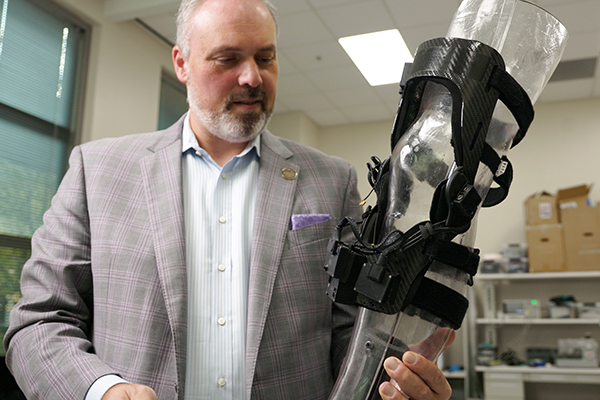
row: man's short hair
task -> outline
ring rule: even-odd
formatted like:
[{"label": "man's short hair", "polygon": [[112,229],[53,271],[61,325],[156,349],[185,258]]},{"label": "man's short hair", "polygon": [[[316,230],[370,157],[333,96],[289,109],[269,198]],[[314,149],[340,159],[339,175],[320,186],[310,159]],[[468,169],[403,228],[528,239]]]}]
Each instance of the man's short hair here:
[{"label": "man's short hair", "polygon": [[[191,22],[194,11],[206,0],[182,0],[178,11],[176,15],[176,24],[177,28],[176,35],[176,43],[182,51],[183,56],[186,60],[189,55],[189,43],[191,31]],[[276,7],[268,0],[257,0],[266,5],[275,23],[277,31],[278,29],[278,25],[276,13]]]}]

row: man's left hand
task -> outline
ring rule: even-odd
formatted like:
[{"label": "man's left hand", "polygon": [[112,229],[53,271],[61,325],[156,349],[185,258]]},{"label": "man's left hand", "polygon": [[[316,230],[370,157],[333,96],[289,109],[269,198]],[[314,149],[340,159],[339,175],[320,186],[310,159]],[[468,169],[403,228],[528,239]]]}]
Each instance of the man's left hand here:
[{"label": "man's left hand", "polygon": [[[402,361],[395,357],[389,357],[384,363],[384,367],[392,381],[382,383],[379,388],[379,392],[383,400],[448,400],[452,394],[452,390],[447,380],[438,366],[424,357],[412,351],[409,351],[403,354]],[[451,332],[444,349],[448,348],[454,340],[455,336],[455,332]],[[436,338],[438,333],[442,336],[442,332],[438,331],[432,336]]]}]

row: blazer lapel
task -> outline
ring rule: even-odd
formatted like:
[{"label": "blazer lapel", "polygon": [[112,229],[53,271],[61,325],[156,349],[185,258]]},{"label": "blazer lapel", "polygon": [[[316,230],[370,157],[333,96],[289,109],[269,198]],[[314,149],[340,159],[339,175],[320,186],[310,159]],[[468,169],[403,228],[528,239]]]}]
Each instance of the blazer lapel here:
[{"label": "blazer lapel", "polygon": [[258,352],[271,299],[272,291],[284,246],[286,236],[289,226],[297,180],[292,176],[285,174],[288,178],[284,178],[284,169],[289,175],[293,171],[300,173],[298,165],[294,164],[289,160],[293,154],[278,138],[266,131],[262,133],[261,142],[260,166],[255,211],[253,234],[248,301],[248,310],[246,356],[246,365],[247,399],[250,399],[252,385]]},{"label": "blazer lapel", "polygon": [[146,191],[150,225],[152,229],[156,255],[157,267],[169,320],[173,334],[176,358],[179,398],[182,399],[185,388],[185,370],[187,331],[187,279],[185,249],[185,239],[181,161],[182,157],[181,136],[182,125],[181,121],[164,132],[164,141],[148,149],[153,153],[140,161],[143,181]]}]

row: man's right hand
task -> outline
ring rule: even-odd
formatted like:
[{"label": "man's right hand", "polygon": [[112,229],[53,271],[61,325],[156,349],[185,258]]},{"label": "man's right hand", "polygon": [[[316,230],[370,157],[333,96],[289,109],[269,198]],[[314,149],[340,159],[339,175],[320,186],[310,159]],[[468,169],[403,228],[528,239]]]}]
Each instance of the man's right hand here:
[{"label": "man's right hand", "polygon": [[133,384],[125,383],[120,383],[113,386],[106,392],[102,398],[102,400],[157,400],[157,396],[153,389],[149,387],[142,385]]}]

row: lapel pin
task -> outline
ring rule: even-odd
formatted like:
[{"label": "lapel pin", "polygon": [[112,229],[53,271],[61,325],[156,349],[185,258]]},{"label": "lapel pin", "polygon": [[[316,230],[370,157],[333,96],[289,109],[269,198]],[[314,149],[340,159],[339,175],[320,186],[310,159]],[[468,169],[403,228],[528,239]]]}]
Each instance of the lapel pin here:
[{"label": "lapel pin", "polygon": [[296,171],[292,169],[288,168],[284,168],[281,172],[283,178],[287,180],[294,180],[296,179],[298,175]]}]

